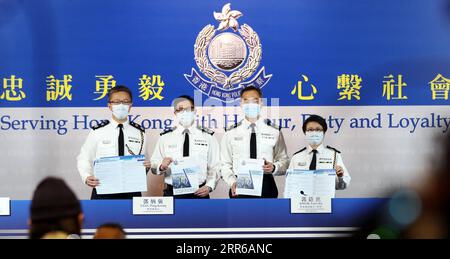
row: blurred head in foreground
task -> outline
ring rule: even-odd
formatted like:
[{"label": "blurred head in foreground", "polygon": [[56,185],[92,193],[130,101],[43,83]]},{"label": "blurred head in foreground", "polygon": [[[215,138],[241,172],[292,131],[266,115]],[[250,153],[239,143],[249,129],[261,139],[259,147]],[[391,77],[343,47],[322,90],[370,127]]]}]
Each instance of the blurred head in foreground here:
[{"label": "blurred head in foreground", "polygon": [[121,225],[114,223],[108,223],[102,225],[98,227],[94,236],[94,239],[124,239],[126,238],[126,234],[124,230]]},{"label": "blurred head in foreground", "polygon": [[448,238],[450,233],[450,133],[441,138],[436,145],[436,151],[433,155],[433,161],[428,165],[429,170],[423,172],[426,177],[423,181],[418,181],[416,188],[407,188],[396,191],[391,195],[389,200],[371,217],[363,224],[361,230],[357,235],[358,238],[389,239],[397,238],[414,239],[439,239]]},{"label": "blurred head in foreground", "polygon": [[29,235],[30,239],[76,238],[80,238],[82,222],[84,217],[81,208],[81,204],[74,193],[63,180],[57,178],[49,177],[40,182],[35,191],[32,200],[30,211],[29,226],[30,224]]}]

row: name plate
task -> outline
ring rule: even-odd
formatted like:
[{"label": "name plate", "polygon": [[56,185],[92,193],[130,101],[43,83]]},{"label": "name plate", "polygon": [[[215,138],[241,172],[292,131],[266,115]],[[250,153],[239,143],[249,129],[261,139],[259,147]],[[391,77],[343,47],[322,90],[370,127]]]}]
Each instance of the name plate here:
[{"label": "name plate", "polygon": [[10,198],[8,198],[0,197],[0,216],[10,216]]},{"label": "name plate", "polygon": [[304,196],[300,197],[295,197],[291,198],[291,213],[332,213],[331,198],[332,197],[316,196]]},{"label": "name plate", "polygon": [[173,197],[133,197],[133,215],[174,215],[174,201]]}]

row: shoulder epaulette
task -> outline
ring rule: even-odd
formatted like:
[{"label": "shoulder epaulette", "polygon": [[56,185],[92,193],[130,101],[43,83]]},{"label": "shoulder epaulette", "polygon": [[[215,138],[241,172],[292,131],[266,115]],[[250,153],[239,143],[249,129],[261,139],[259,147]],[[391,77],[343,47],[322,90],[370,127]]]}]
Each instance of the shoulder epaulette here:
[{"label": "shoulder epaulette", "polygon": [[326,146],[327,148],[333,150],[338,153],[342,153],[340,151],[330,146]]},{"label": "shoulder epaulette", "polygon": [[170,132],[172,132],[177,128],[175,127],[167,129],[165,129],[162,133],[161,131],[160,136],[162,136]]},{"label": "shoulder epaulette", "polygon": [[274,129],[281,130],[281,127],[278,126],[274,124],[272,124],[271,120],[267,119],[264,120],[265,124],[267,124],[269,126],[273,127]]},{"label": "shoulder epaulette", "polygon": [[306,148],[305,146],[304,148],[294,153],[293,155],[295,155],[307,149]]},{"label": "shoulder epaulette", "polygon": [[242,124],[242,121],[240,121],[240,122],[226,129],[225,130],[225,131],[229,131],[238,127]]},{"label": "shoulder epaulette", "polygon": [[206,134],[214,135],[215,132],[208,128],[199,126],[197,128],[203,132],[208,133]]},{"label": "shoulder epaulette", "polygon": [[142,126],[137,123],[133,122],[130,121],[129,124],[135,128],[143,132],[145,132],[145,130]]},{"label": "shoulder epaulette", "polygon": [[91,127],[93,128],[91,129],[96,130],[105,126],[109,124],[110,123],[109,120],[104,120],[102,121],[96,125]]}]

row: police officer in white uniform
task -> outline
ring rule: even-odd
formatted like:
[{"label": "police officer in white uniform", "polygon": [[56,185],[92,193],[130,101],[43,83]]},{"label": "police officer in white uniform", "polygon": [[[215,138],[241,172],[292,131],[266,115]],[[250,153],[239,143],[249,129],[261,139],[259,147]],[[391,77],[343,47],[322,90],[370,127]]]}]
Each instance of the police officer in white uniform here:
[{"label": "police officer in white uniform", "polygon": [[[165,178],[164,196],[173,196],[176,198],[188,198],[192,199],[199,198],[210,198],[209,194],[215,189],[219,177],[220,165],[219,144],[214,135],[214,132],[209,129],[197,126],[195,122],[196,112],[193,98],[186,95],[182,95],[174,100],[173,104],[174,110],[176,126],[161,133],[151,158],[152,169],[152,173],[159,175],[164,174]],[[197,157],[201,170],[198,180],[199,188],[194,194],[173,195],[173,184],[170,165],[177,159],[184,157]]]},{"label": "police officer in white uniform", "polygon": [[[109,91],[108,98],[108,106],[112,113],[112,121],[106,120],[93,127],[81,149],[80,153],[77,159],[78,170],[84,184],[93,188],[91,199],[132,199],[132,197],[141,196],[141,192],[133,193],[123,193],[98,195],[95,187],[102,183],[93,176],[93,164],[96,159],[103,157],[135,155],[146,155],[146,140],[145,131],[139,124],[128,121],[128,115],[131,109],[132,103],[132,93],[126,86],[116,86]],[[146,160],[144,164],[148,170],[151,164]]]},{"label": "police officer in white uniform", "polygon": [[262,93],[260,89],[253,86],[248,86],[241,91],[241,107],[245,115],[245,119],[229,129],[225,133],[221,143],[221,154],[222,168],[221,173],[223,180],[227,183],[230,188],[229,194],[230,198],[260,198],[256,196],[237,195],[236,191],[237,171],[237,165],[241,159],[264,159],[265,163],[263,167],[264,174],[263,179],[262,194],[262,198],[278,198],[278,190],[273,175],[284,174],[289,163],[289,159],[287,155],[285,142],[282,133],[278,127],[271,124],[269,120],[264,120],[260,115],[262,100]]},{"label": "police officer in white uniform", "polygon": [[342,159],[341,152],[334,148],[329,146],[324,146],[323,141],[324,135],[327,130],[327,125],[325,119],[317,115],[312,115],[306,119],[302,127],[303,132],[305,133],[306,139],[309,145],[295,153],[292,158],[288,169],[302,169],[306,170],[327,169],[336,169],[336,184],[335,186],[336,190],[342,190],[347,188],[350,183],[351,179],[350,175]]}]

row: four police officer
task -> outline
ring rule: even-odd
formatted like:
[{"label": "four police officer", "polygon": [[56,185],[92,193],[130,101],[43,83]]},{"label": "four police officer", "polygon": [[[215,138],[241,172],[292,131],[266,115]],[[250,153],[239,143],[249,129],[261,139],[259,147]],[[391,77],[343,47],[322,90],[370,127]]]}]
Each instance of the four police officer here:
[{"label": "four police officer", "polygon": [[243,159],[260,159],[265,160],[261,170],[264,172],[261,198],[277,198],[279,192],[273,176],[284,174],[287,169],[303,169],[307,170],[326,169],[336,169],[336,190],[347,189],[351,179],[350,175],[342,160],[341,152],[334,148],[323,144],[324,135],[327,130],[326,120],[317,115],[311,115],[304,123],[302,127],[308,146],[295,153],[290,161],[286,149],[286,145],[280,127],[261,116],[262,103],[262,92],[258,87],[248,86],[241,91],[240,102],[245,118],[235,125],[227,129],[221,141],[220,148],[213,131],[207,128],[197,126],[196,119],[196,111],[193,98],[186,95],[176,98],[173,103],[175,119],[175,126],[161,133],[150,159],[147,153],[147,143],[145,131],[139,124],[129,121],[128,116],[132,106],[132,93],[126,86],[116,86],[110,90],[108,97],[108,107],[112,113],[112,119],[104,121],[93,127],[81,149],[80,153],[77,159],[79,173],[84,184],[92,188],[91,199],[129,199],[138,196],[142,193],[125,193],[102,195],[97,194],[96,187],[100,184],[93,174],[93,164],[96,159],[103,157],[135,155],[145,155],[146,159],[144,165],[147,170],[157,175],[164,175],[164,196],[174,196],[171,169],[172,163],[178,158],[194,156],[200,163],[200,173],[198,177],[199,188],[194,194],[175,195],[175,198],[209,198],[210,193],[214,190],[220,177],[229,187],[229,198],[248,198],[256,196],[237,195],[236,189],[237,177],[237,163]]}]

